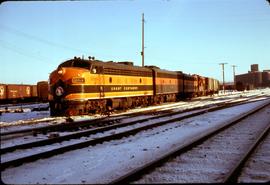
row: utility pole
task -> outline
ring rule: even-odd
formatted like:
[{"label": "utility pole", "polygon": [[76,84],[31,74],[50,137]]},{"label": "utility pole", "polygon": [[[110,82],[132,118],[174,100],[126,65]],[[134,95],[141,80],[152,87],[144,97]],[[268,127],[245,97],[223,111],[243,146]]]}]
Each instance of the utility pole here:
[{"label": "utility pole", "polygon": [[232,65],[233,69],[233,73],[234,85],[234,89],[236,87],[235,80],[235,67],[238,67],[236,65]]},{"label": "utility pole", "polygon": [[142,15],[142,49],[141,53],[142,57],[142,67],[144,67],[144,21],[145,23],[144,16],[144,12]]},{"label": "utility pole", "polygon": [[228,63],[219,63],[219,65],[222,65],[223,81],[223,92],[225,95],[225,82],[224,69],[224,65]]}]

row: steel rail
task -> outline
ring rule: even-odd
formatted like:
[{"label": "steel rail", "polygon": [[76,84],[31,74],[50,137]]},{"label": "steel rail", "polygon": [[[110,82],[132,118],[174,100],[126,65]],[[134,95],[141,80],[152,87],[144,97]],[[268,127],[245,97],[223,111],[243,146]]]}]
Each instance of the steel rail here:
[{"label": "steel rail", "polygon": [[[268,102],[260,106],[259,106],[255,109],[249,111],[233,119],[227,124],[216,129],[211,131],[211,132],[201,135],[188,143],[185,144],[167,153],[160,157],[141,166],[111,181],[109,184],[117,184],[128,183],[138,179],[143,175],[150,171],[154,168],[157,167],[166,162],[171,158],[172,158],[186,152],[190,150],[196,146],[202,143],[208,139],[221,132],[242,120],[253,114],[254,114],[269,105],[270,105],[270,104],[269,100]],[[228,177],[225,181],[226,182],[230,182],[230,181],[235,174],[236,171],[237,173],[238,168],[236,168]]]},{"label": "steel rail", "polygon": [[135,134],[143,130],[145,130],[159,126],[169,123],[185,119],[191,117],[192,117],[212,111],[223,109],[227,108],[234,105],[227,106],[229,105],[223,105],[225,106],[210,108],[210,109],[190,114],[164,121],[136,128],[131,130],[120,132],[116,134],[111,135],[98,138],[74,144],[69,145],[62,147],[31,155],[19,158],[12,160],[1,162],[1,170],[2,170],[10,166],[17,166],[25,162],[28,162],[33,161],[38,159],[52,156],[58,154],[73,150],[78,149],[92,145],[92,146],[97,144],[116,139],[120,139],[120,138]]},{"label": "steel rail", "polygon": [[[98,125],[102,124],[106,124],[112,121],[114,121],[124,116],[134,117],[140,115],[152,114],[154,113],[159,114],[163,114],[169,111],[165,110],[159,111],[156,109],[153,110],[152,110],[141,112],[129,113],[127,114],[110,117],[106,117],[90,120],[77,121],[67,122],[61,123],[63,124],[44,126],[35,128],[31,128],[19,130],[11,131],[1,132],[1,137],[4,136],[26,133],[34,133],[32,134],[42,133],[44,134],[48,132],[59,131],[66,131],[78,128],[80,128]],[[202,107],[197,107],[189,109],[183,111],[188,111],[195,110]],[[252,96],[251,99],[256,99],[256,96]],[[217,103],[217,105],[224,103],[225,102],[219,102],[221,103]],[[190,102],[193,102],[197,100],[195,100],[190,100]],[[204,106],[209,108],[209,105]],[[207,100],[212,98],[208,98],[205,100]],[[110,120],[111,117],[114,120]],[[227,102],[231,101],[233,100],[227,100],[229,101]]]},{"label": "steel rail", "polygon": [[[95,128],[70,134],[53,138],[46,139],[35,141],[17,145],[12,146],[3,148],[0,149],[2,155],[3,154],[9,152],[11,152],[18,149],[24,149],[52,144],[57,142],[61,142],[67,140],[79,138],[84,136],[88,136],[92,134],[95,134],[99,132],[102,132],[117,128],[128,126],[142,122],[145,122],[154,119],[158,119],[164,117],[171,116],[184,113],[189,111],[177,111],[179,112],[175,112],[157,116],[148,118],[146,118],[130,122],[124,123],[120,123],[112,125]],[[209,111],[212,110],[208,108],[208,109],[204,111]],[[203,109],[207,109],[205,108],[200,108]]]},{"label": "steel rail", "polygon": [[238,176],[239,176],[242,169],[247,160],[249,159],[251,155],[255,150],[264,138],[269,134],[270,126],[270,121],[268,125],[256,140],[247,150],[245,154],[246,155],[243,155],[242,159],[237,162],[239,163],[235,164],[235,165],[224,179],[223,183],[237,183]]},{"label": "steel rail", "polygon": [[[159,118],[171,116],[191,111],[191,110],[185,110],[183,111],[178,111],[165,114],[157,116],[134,121],[126,123],[123,123],[106,126],[97,128],[90,129],[85,131],[81,131],[63,136],[35,141],[13,146],[2,148],[0,149],[1,153],[1,155],[7,153],[7,152],[11,152],[18,149],[24,149],[41,146],[47,145],[72,139],[76,139],[84,136],[88,136],[92,134],[97,134],[95,133],[107,131],[112,129],[119,128],[123,127],[142,122],[148,121],[154,119],[159,119]],[[218,105],[222,107],[224,108],[225,105],[226,107],[238,105],[243,103],[247,103],[244,101],[240,102],[236,102],[224,104],[223,102]],[[195,116],[204,113],[208,111],[214,111],[220,109],[218,106],[217,107],[209,108],[206,110],[204,110],[195,114],[191,114],[191,116]],[[200,109],[205,109],[204,106],[202,107],[198,107],[194,109],[192,111]]]},{"label": "steel rail", "polygon": [[[103,124],[107,124],[107,123],[121,119],[123,118],[120,118],[124,116],[127,117],[135,117],[141,115],[149,115],[154,113],[157,114],[162,114],[168,112],[168,110],[158,111],[156,109],[143,112],[128,113],[128,114],[113,116],[112,118],[111,116],[99,118],[91,120],[75,121],[69,122],[65,122],[61,124],[57,125],[41,126],[43,127],[31,128],[26,129],[11,131],[1,132],[1,136],[5,136],[17,134],[28,133],[44,133],[56,131],[65,131],[70,130],[81,127],[81,128],[86,127],[98,125]],[[192,109],[186,110],[183,111],[188,111],[198,109],[196,108]]]},{"label": "steel rail", "polygon": [[[115,134],[98,138],[93,139],[91,140],[78,143],[54,149],[23,157],[12,160],[1,162],[1,170],[2,170],[10,166],[16,166],[21,164],[24,162],[30,162],[38,159],[52,156],[58,154],[73,150],[78,149],[89,146],[91,146],[115,139],[119,139],[126,136],[133,135],[143,130],[149,129],[155,127],[160,126],[173,121],[179,121],[179,120],[191,117],[202,114],[202,113],[203,112],[197,113],[191,114],[183,116],[183,117],[156,123],[155,124],[147,125],[133,129],[134,130],[125,131]],[[3,154],[3,152],[7,152],[9,150],[14,150],[14,148],[6,148],[5,151],[1,148],[1,154]],[[130,123],[125,123],[126,127],[130,125]],[[209,112],[208,111],[210,110],[204,110],[203,113]],[[56,138],[52,139],[50,141],[54,141],[58,139]],[[23,146],[28,147],[30,146],[27,144]],[[146,119],[145,121],[149,120],[150,119]],[[135,121],[133,122],[137,122],[139,121]]]}]

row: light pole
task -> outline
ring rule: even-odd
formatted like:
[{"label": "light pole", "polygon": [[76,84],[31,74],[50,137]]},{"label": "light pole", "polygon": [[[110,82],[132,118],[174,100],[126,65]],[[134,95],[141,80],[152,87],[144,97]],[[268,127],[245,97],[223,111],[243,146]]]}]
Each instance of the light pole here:
[{"label": "light pole", "polygon": [[235,67],[238,67],[236,65],[232,65],[233,69],[233,73],[234,85],[234,90],[236,88],[235,79]]},{"label": "light pole", "polygon": [[225,82],[224,69],[224,65],[228,63],[219,63],[219,65],[222,65],[223,81],[223,94],[225,94]]},{"label": "light pole", "polygon": [[144,16],[144,12],[142,15],[142,49],[141,53],[142,57],[142,67],[144,67],[144,21],[145,23]]}]

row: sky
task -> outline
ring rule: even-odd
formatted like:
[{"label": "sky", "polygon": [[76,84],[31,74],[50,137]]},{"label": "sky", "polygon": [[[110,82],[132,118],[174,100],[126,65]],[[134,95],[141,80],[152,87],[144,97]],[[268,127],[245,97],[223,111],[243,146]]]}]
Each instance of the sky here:
[{"label": "sky", "polygon": [[86,58],[93,55],[96,59],[107,61],[132,61],[136,66],[141,66],[142,34],[142,13],[144,13],[145,22],[144,27],[145,65],[154,65],[166,70],[181,71],[188,74],[197,74],[214,78],[222,81],[222,69],[220,63],[225,63],[225,82],[233,82],[233,70],[232,65],[236,65],[235,72],[239,74],[248,73],[251,64],[259,64],[259,71],[270,69],[270,4],[265,0],[146,0],[138,0],[130,1],[126,0],[96,1],[88,1],[7,1],[0,4],[0,83],[35,84],[39,81],[48,80],[50,73],[61,63],[76,56]]}]

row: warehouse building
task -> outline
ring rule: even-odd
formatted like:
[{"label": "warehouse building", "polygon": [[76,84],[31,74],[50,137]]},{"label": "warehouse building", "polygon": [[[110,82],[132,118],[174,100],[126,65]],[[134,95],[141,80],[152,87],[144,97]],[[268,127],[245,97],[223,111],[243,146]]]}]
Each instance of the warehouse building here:
[{"label": "warehouse building", "polygon": [[270,87],[270,70],[267,70],[259,71],[259,67],[258,64],[252,64],[251,67],[251,71],[247,71],[249,72],[245,74],[236,75],[235,77],[236,89],[241,91],[244,90],[249,90],[261,88]]}]

